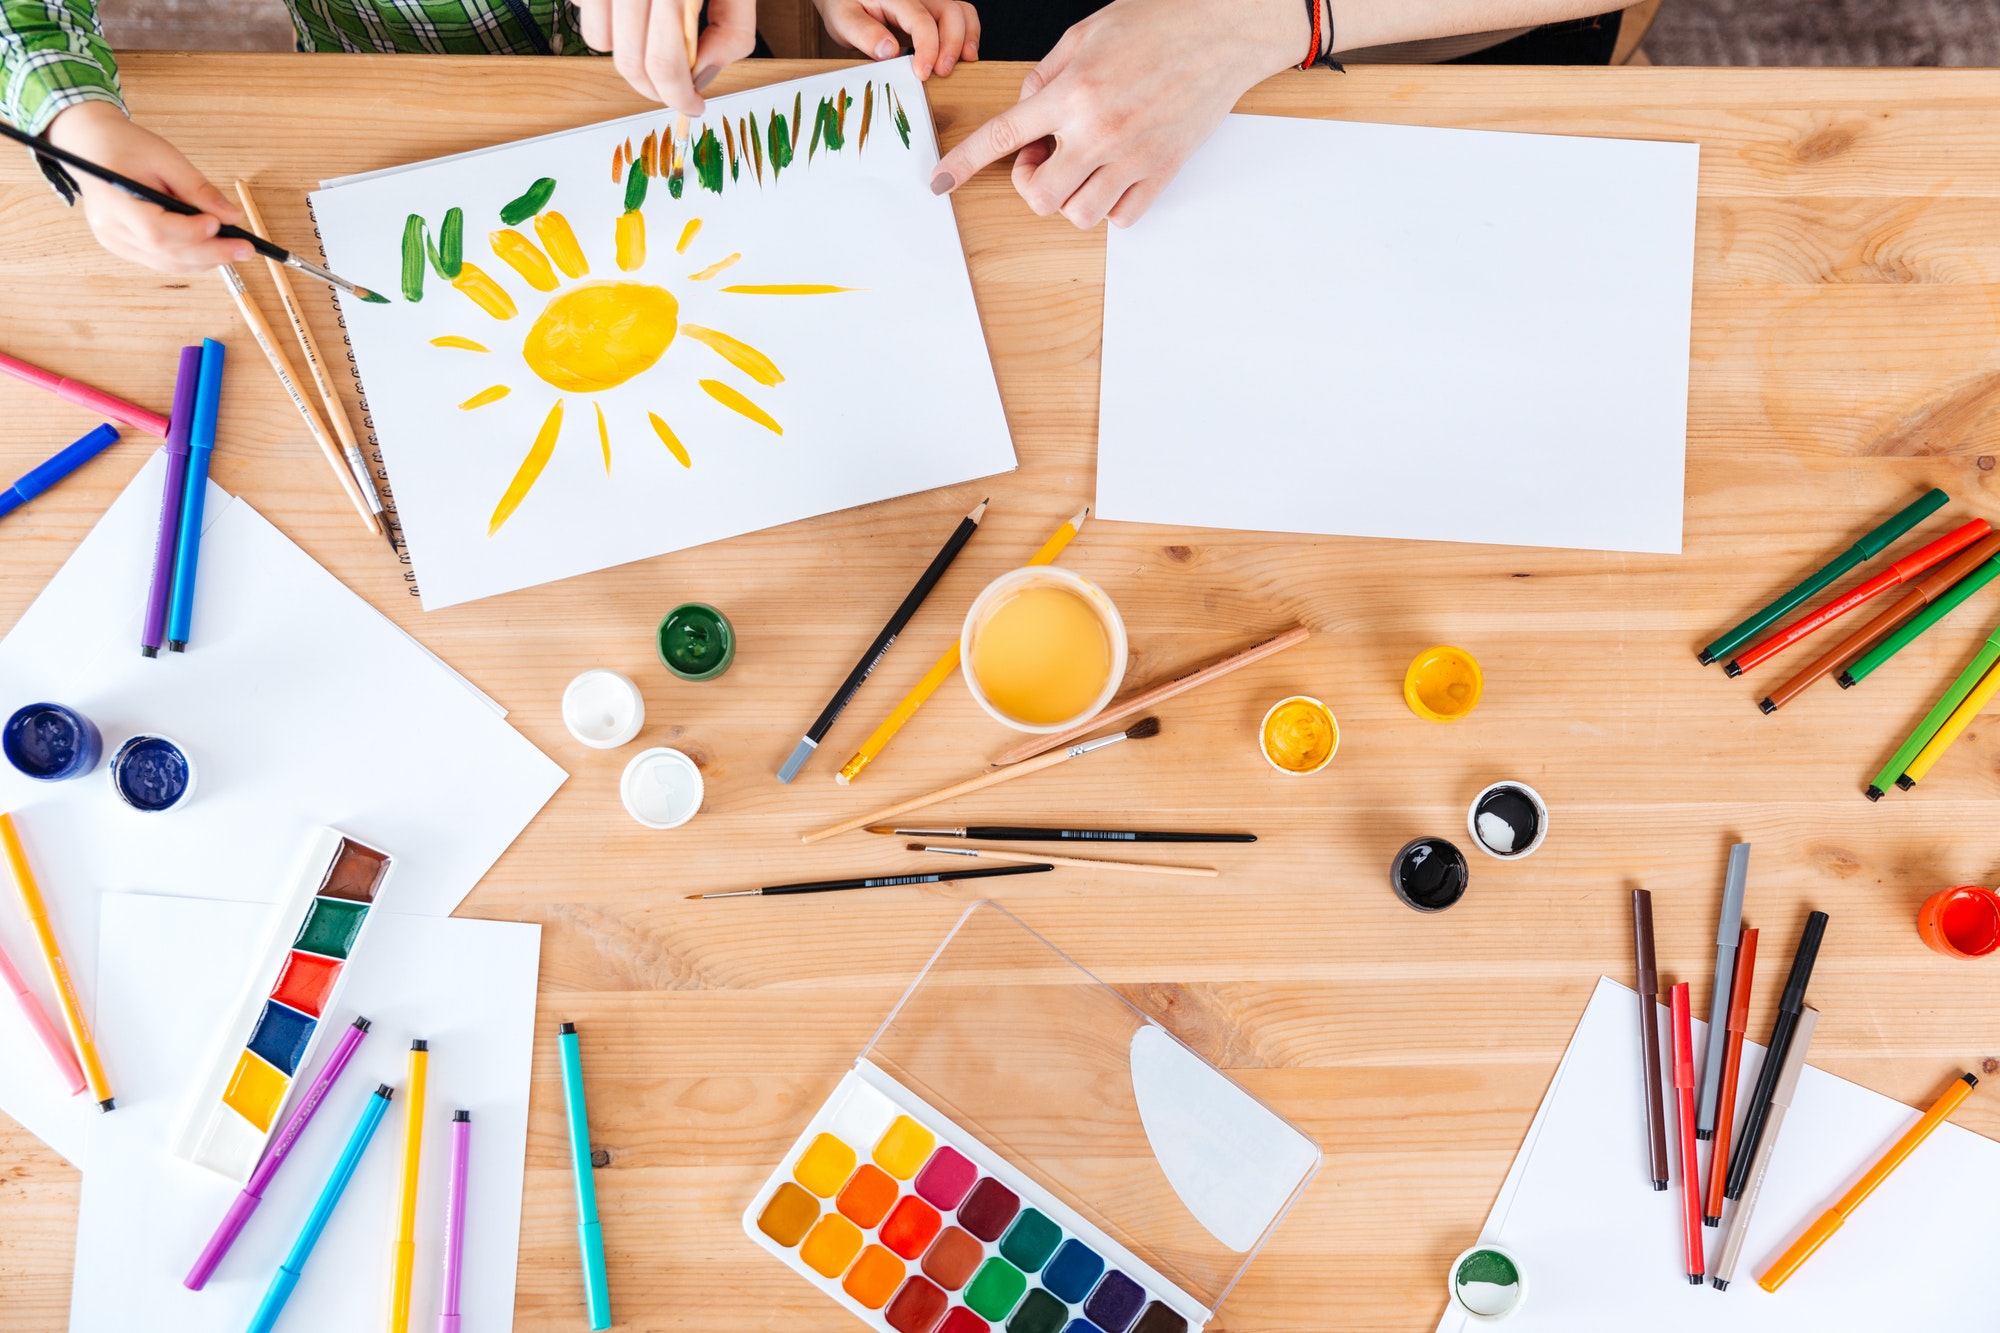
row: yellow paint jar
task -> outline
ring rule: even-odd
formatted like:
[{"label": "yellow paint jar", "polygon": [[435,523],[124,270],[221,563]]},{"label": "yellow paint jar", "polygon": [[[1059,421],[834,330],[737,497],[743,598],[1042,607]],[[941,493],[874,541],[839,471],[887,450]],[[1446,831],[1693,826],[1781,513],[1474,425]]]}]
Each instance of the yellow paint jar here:
[{"label": "yellow paint jar", "polygon": [[993,718],[1018,731],[1053,734],[1094,716],[1111,701],[1125,674],[1128,652],[1127,635],[1116,607],[1094,584],[1068,570],[1050,565],[1015,570],[991,582],[969,608],[962,631],[961,652],[966,682],[974,698]]},{"label": "yellow paint jar", "polygon": [[1413,660],[1406,673],[1403,692],[1406,703],[1417,716],[1434,722],[1454,722],[1469,714],[1479,702],[1483,691],[1483,674],[1478,661],[1463,649],[1446,645],[1427,649]]},{"label": "yellow paint jar", "polygon": [[1339,728],[1333,713],[1322,701],[1306,696],[1291,696],[1273,705],[1264,716],[1259,729],[1260,747],[1264,756],[1273,767],[1289,775],[1308,775],[1324,769],[1331,761],[1339,746]]}]

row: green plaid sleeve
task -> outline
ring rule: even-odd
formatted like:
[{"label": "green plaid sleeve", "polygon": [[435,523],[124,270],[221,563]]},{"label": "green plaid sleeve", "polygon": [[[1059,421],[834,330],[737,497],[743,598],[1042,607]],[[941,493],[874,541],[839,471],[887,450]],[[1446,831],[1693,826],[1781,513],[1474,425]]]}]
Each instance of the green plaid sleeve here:
[{"label": "green plaid sleeve", "polygon": [[122,107],[114,54],[103,33],[93,0],[0,0],[0,72],[4,72],[4,88],[0,88],[0,111],[15,127],[32,134],[39,134],[61,110],[87,100],[104,100]]}]

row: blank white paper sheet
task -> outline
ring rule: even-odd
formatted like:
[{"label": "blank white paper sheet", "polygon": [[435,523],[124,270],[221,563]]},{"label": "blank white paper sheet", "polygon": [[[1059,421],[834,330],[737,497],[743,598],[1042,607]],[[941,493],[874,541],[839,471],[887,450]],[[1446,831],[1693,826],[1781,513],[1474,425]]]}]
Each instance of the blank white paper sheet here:
[{"label": "blank white paper sheet", "polygon": [[[1994,1237],[2000,1236],[2000,1144],[1954,1124],[1942,1125],[1775,1296],[1757,1287],[1756,1278],[1920,1117],[1920,1111],[1809,1065],[1804,1069],[1730,1286],[1725,1293],[1686,1281],[1681,1214],[1681,1170],[1672,1101],[1668,1008],[1659,1005],[1672,1187],[1656,1193],[1648,1180],[1637,994],[1601,978],[1479,1239],[1503,1244],[1522,1258],[1528,1287],[1526,1303],[1504,1326],[1519,1333],[1684,1333],[1688,1330],[1785,1333],[1963,1327],[1990,1303]],[[1737,1123],[1741,1124],[1765,1053],[1762,1045],[1744,1043]],[[1448,1310],[1437,1333],[1474,1333],[1484,1326]],[[1711,1266],[1736,1204],[1730,1203],[1721,1228],[1703,1228]],[[1698,1067],[1707,1025],[1696,1021],[1693,1038]],[[1707,1184],[1711,1145],[1701,1145],[1701,1180]]]},{"label": "blank white paper sheet", "polygon": [[1133,228],[1110,228],[1106,269],[1097,496],[1100,517],[1201,527],[1662,553],[1680,552],[1698,145],[1231,115]]},{"label": "blank white paper sheet", "polygon": [[[461,1313],[468,1331],[512,1328],[541,928],[531,924],[382,914],[354,957],[340,1006],[324,1020],[344,1030],[358,1014],[374,1025],[271,1184],[263,1202],[202,1292],[187,1292],[180,1283],[240,1189],[236,1183],[170,1155],[166,1145],[176,1118],[253,959],[269,908],[251,904],[112,893],[104,899],[101,1022],[134,1037],[117,1111],[93,1124],[79,1210],[70,1322],[71,1333],[240,1333],[296,1236],[376,1085],[388,1082],[396,1093],[279,1322],[285,1333],[344,1333],[385,1327],[398,1211],[408,1047],[416,1036],[430,1041],[410,1329],[437,1327],[449,1124],[454,1109],[472,1112]],[[334,1043],[328,1040],[305,1078],[314,1077]]]},{"label": "blank white paper sheet", "polygon": [[[384,893],[388,911],[445,916],[456,907],[563,782],[565,772],[507,723],[501,708],[316,563],[245,502],[209,486],[192,640],[187,652],[145,659],[138,649],[165,458],[154,455],[0,644],[0,716],[42,699],[74,706],[103,732],[106,762],[84,779],[39,783],[0,763],[0,809],[13,811],[87,1011],[97,1008],[98,902],[107,892],[132,891],[254,902],[271,902],[310,830],[326,824],[390,853],[396,864]],[[85,1131],[99,1114],[87,1096],[69,1097],[10,997],[0,997],[0,1109],[81,1168]],[[118,744],[141,731],[166,734],[184,746],[197,770],[195,791],[183,809],[148,815],[123,806],[109,785],[105,766]],[[54,990],[9,886],[0,877],[0,941],[56,1021]],[[99,1019],[96,1035],[113,1091],[123,1107],[127,1062],[144,1057],[131,1035]]]}]

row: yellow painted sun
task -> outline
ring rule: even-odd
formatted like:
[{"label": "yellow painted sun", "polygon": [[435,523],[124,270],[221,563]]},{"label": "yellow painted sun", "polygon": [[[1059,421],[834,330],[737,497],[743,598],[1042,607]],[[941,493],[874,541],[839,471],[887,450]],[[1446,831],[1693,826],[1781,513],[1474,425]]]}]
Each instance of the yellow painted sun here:
[{"label": "yellow painted sun", "polygon": [[[533,216],[535,239],[512,227],[495,230],[488,238],[492,253],[535,291],[550,294],[529,327],[522,344],[523,360],[535,376],[562,395],[593,395],[619,388],[653,369],[680,338],[702,344],[759,387],[776,387],[786,379],[769,356],[725,332],[681,321],[681,300],[667,287],[633,278],[591,279],[589,261],[564,215],[546,210]],[[567,398],[558,395],[491,517],[487,535],[496,534],[521,506],[553,457],[561,432]],[[512,321],[521,312],[509,289],[468,260],[450,284],[496,321]],[[721,378],[696,376],[695,384],[720,406],[780,436],[784,428],[764,407]],[[634,208],[617,217],[613,238],[616,267],[629,275],[646,264],[645,218]],[[725,285],[723,292],[769,296],[811,296],[854,290],[825,284]],[[683,468],[692,468],[693,459],[678,435],[656,411],[646,413],[654,433]],[[496,382],[458,405],[468,412],[509,397],[517,386]],[[452,334],[431,338],[434,347],[477,353],[491,350],[475,338]],[[743,258],[735,252],[686,275],[689,282],[709,282]],[[602,405],[594,402],[598,442],[607,476],[611,465],[611,434]],[[698,217],[684,224],[674,251],[684,255],[703,225]]]}]

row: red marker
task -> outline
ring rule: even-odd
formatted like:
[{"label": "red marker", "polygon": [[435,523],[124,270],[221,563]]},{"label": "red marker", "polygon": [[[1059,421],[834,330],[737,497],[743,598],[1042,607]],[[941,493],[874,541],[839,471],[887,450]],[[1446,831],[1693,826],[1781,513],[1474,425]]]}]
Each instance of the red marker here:
[{"label": "red marker", "polygon": [[1888,569],[1756,644],[1725,665],[1726,673],[1733,678],[1751,669],[1885,591],[1906,582],[1976,542],[1992,531],[1988,521],[1976,518],[1891,565]]},{"label": "red marker", "polygon": [[1689,983],[1674,984],[1670,992],[1673,1076],[1678,1110],[1686,1258],[1686,1268],[1689,1284],[1700,1285],[1704,1282],[1705,1270],[1702,1230],[1702,1203],[1696,1152],[1696,1090],[1691,1023]]}]

